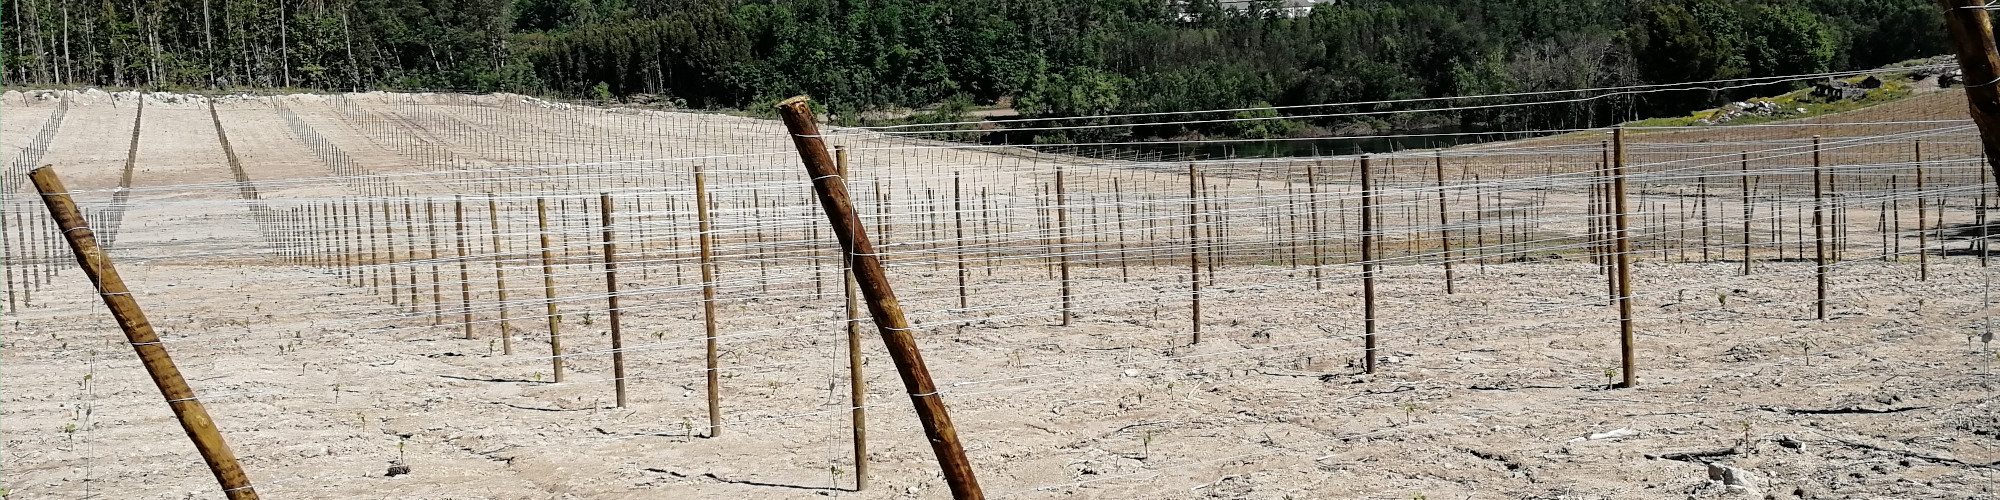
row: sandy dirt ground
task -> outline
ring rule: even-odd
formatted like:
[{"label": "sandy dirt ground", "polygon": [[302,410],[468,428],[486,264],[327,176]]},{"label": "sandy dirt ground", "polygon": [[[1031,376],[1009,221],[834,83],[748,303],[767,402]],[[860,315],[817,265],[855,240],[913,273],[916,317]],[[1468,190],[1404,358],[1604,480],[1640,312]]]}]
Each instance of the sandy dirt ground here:
[{"label": "sandy dirt ground", "polygon": [[[1757,229],[1759,263],[1742,277],[1733,197],[1713,197],[1717,259],[1678,259],[1694,211],[1675,206],[1693,187],[1675,164],[1720,176],[1738,166],[1712,153],[1810,137],[1804,126],[1659,141],[1638,194],[1641,253],[1635,272],[1638,388],[1607,389],[1619,363],[1617,309],[1607,306],[1606,279],[1583,251],[1594,148],[1512,155],[1447,150],[1456,238],[1490,258],[1457,263],[1456,294],[1443,293],[1429,164],[1419,155],[1384,162],[1388,261],[1380,274],[1379,373],[1362,374],[1360,272],[1351,262],[1358,195],[1351,158],[1313,162],[1320,184],[1303,184],[1304,162],[1203,162],[1213,273],[1204,273],[1202,343],[1192,345],[1185,256],[1186,165],[1061,157],[1013,149],[933,149],[934,143],[843,131],[828,138],[855,153],[853,187],[871,226],[888,229],[885,259],[986,492],[1006,498],[2000,498],[2000,358],[1985,344],[1992,271],[1970,255],[1929,256],[1929,280],[1919,280],[1914,233],[1893,234],[1905,253],[1885,263],[1875,230],[1882,200],[1913,226],[1915,200],[1870,173],[1895,169],[1909,137],[1879,139],[1849,158],[1847,259],[1832,266],[1830,319],[1813,318],[1813,264],[1797,260],[1803,193],[1795,155],[1767,161],[1756,224],[1785,209],[1776,230]],[[128,206],[113,206],[140,95],[78,93],[47,155],[88,210],[124,212],[113,257],[265,498],[939,498],[949,496],[887,356],[864,321],[870,482],[855,492],[838,264],[786,138],[773,122],[733,116],[577,108],[508,96],[402,95],[215,97],[216,116],[263,201],[291,219],[264,225],[238,191],[205,97],[148,95]],[[82,274],[62,265],[26,306],[6,314],[0,354],[0,484],[7,498],[219,498],[219,491]],[[688,167],[705,165],[716,197],[723,428],[709,438]],[[594,201],[600,191],[623,196],[621,295],[629,403],[616,408]],[[1962,160],[1964,131],[1935,136],[1931,215],[1961,229],[1974,221],[1979,168]],[[1075,320],[1060,327],[1049,188],[1060,165],[1074,210]],[[532,207],[536,196],[551,201],[556,302],[567,378],[554,382]],[[17,91],[0,100],[0,145],[15,155],[39,129],[53,103]],[[329,266],[324,211],[357,206],[367,211],[330,227],[381,228],[347,235],[373,267]],[[1295,234],[1315,222],[1325,227],[1318,280]],[[467,259],[456,258],[452,195],[467,196]],[[1951,116],[1924,100],[1883,116]],[[967,305],[959,306],[956,265],[966,251]],[[949,209],[954,176],[975,208]],[[486,193],[495,193],[500,231],[487,230]],[[41,215],[11,192],[6,214]],[[493,281],[497,260],[512,296],[502,304]],[[954,237],[954,215],[969,218],[967,240]],[[391,459],[410,465],[410,475],[385,476]],[[471,302],[459,300],[459,272],[469,277]],[[1709,476],[1726,464],[1737,488]],[[1770,239],[1788,237],[1783,261]]]}]

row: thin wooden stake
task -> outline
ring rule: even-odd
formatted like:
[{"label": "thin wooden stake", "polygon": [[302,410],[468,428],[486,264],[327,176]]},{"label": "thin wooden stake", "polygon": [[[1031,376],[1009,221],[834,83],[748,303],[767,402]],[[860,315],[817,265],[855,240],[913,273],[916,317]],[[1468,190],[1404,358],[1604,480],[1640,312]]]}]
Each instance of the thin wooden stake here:
[{"label": "thin wooden stake", "polygon": [[1377,322],[1375,266],[1375,248],[1377,243],[1375,220],[1375,195],[1370,156],[1364,155],[1359,158],[1359,171],[1361,190],[1361,259],[1364,311],[1364,371],[1371,374],[1377,372],[1376,361],[1377,347],[1376,326]]},{"label": "thin wooden stake", "polygon": [[[953,203],[953,218],[956,231],[956,264],[959,305],[961,309],[969,309],[968,279],[969,275],[965,261],[965,247],[967,243],[963,218],[963,200],[961,188],[961,178],[959,172],[954,172],[952,197]],[[842,159],[844,160],[845,149],[841,149]],[[844,173],[845,162],[841,162]],[[1069,296],[1065,290],[1065,297]]]},{"label": "thin wooden stake", "polygon": [[820,136],[818,128],[804,97],[796,97],[777,104],[829,219],[847,254],[853,258],[857,283],[869,299],[871,312],[898,368],[954,497],[961,500],[983,499],[983,494],[938,391],[932,381],[881,264],[849,199],[844,185],[836,180],[837,171]]},{"label": "thin wooden stake", "polygon": [[459,282],[461,290],[462,322],[464,339],[473,339],[473,315],[471,302],[470,281],[468,267],[468,259],[467,242],[465,234],[465,222],[462,196],[454,196],[454,204],[457,260],[460,273]]},{"label": "thin wooden stake", "polygon": [[1055,188],[1057,208],[1056,212],[1058,231],[1058,244],[1056,248],[1060,271],[1061,317],[1061,326],[1071,326],[1073,318],[1072,278],[1069,254],[1069,240],[1068,211],[1064,171],[1059,165],[1056,170]]},{"label": "thin wooden stake", "polygon": [[1201,273],[1199,207],[1200,209],[1199,186],[1200,179],[1197,166],[1190,162],[1188,169],[1189,187],[1187,224],[1188,228],[1189,282],[1191,289],[1191,304],[1192,344],[1199,344],[1201,339]]},{"label": "thin wooden stake", "polygon": [[1816,300],[1815,304],[1816,318],[1820,320],[1827,320],[1827,290],[1828,256],[1827,248],[1823,177],[1820,137],[1813,136],[1813,187],[1814,191],[1813,222],[1815,257]]},{"label": "thin wooden stake", "polygon": [[1446,289],[1447,294],[1455,294],[1455,283],[1454,258],[1451,240],[1449,213],[1445,185],[1444,164],[1440,150],[1435,159],[1436,185],[1438,189],[1439,220],[1440,220],[1439,238],[1441,246]]},{"label": "thin wooden stake", "polygon": [[1743,216],[1742,227],[1743,261],[1741,268],[1741,275],[1748,276],[1752,273],[1753,251],[1752,231],[1754,210],[1751,200],[1751,180],[1748,170],[1748,159],[1747,152],[1741,152],[1739,157],[1740,163],[1740,203]]},{"label": "thin wooden stake", "polygon": [[111,260],[99,245],[66,188],[52,168],[45,166],[30,172],[30,178],[41,194],[52,219],[68,242],[80,267],[96,286],[99,294],[185,431],[218,481],[226,497],[232,500],[255,500],[258,496],[227,443],[203,405],[186,383],[163,343],[126,286]]},{"label": "thin wooden stake", "polygon": [[547,204],[545,198],[537,197],[536,202],[540,247],[540,256],[545,295],[546,317],[549,329],[553,382],[560,383],[564,378],[564,362],[559,325],[560,319],[558,312],[556,291],[553,273],[553,253],[551,249],[547,218]]},{"label": "thin wooden stake", "polygon": [[617,408],[627,407],[626,373],[623,347],[617,276],[616,246],[614,241],[613,218],[613,201],[609,193],[600,193],[600,206],[602,233],[603,262],[606,278],[609,323],[613,365],[614,387]]},{"label": "thin wooden stake", "polygon": [[704,175],[701,166],[693,166],[693,172],[698,219],[700,268],[703,287],[702,307],[704,312],[706,376],[709,424],[708,438],[718,437],[721,429],[720,384],[716,314],[716,288],[709,203]]},{"label": "thin wooden stake", "polygon": [[1917,225],[1916,229],[1918,237],[1919,281],[1927,281],[1929,268],[1928,231],[1926,227],[1928,217],[1927,202],[1925,194],[1922,142],[1917,140],[1913,145],[1917,206]]},{"label": "thin wooden stake", "polygon": [[499,326],[503,355],[513,355],[511,330],[509,323],[508,298],[503,265],[507,253],[501,233],[496,200],[490,192],[488,196],[489,220],[494,256],[492,260],[497,293]]},{"label": "thin wooden stake", "polygon": [[[859,291],[857,287],[850,256],[843,253],[841,263],[845,301],[845,320],[850,378],[851,423],[854,451],[855,491],[863,491],[866,487],[869,475],[867,454],[864,364],[861,347]],[[844,187],[849,176],[847,151],[845,146],[836,146],[838,172]]]},{"label": "thin wooden stake", "polygon": [[1627,216],[1627,197],[1625,163],[1624,128],[1613,128],[1614,149],[1612,167],[1613,184],[1615,256],[1617,270],[1618,298],[1620,317],[1620,342],[1623,380],[1619,387],[1631,388],[1636,386],[1635,327],[1633,315],[1634,297],[1631,283],[1630,238]]}]

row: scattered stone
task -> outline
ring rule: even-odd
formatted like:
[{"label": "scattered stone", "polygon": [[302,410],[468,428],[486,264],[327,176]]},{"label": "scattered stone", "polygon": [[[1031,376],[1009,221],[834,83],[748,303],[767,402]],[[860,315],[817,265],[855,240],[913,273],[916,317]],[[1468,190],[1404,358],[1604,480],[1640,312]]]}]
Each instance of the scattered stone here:
[{"label": "scattered stone", "polygon": [[391,477],[402,475],[406,475],[411,473],[411,468],[397,460],[391,460],[387,470],[386,476]]},{"label": "scattered stone", "polygon": [[1635,436],[1640,433],[1635,430],[1627,428],[1621,428],[1613,430],[1599,433],[1595,433],[1588,435],[1587,440],[1593,440],[1614,439]]},{"label": "scattered stone", "polygon": [[1757,490],[1753,483],[1753,476],[1749,471],[1720,463],[1709,463],[1708,468],[1708,474],[1709,480],[1719,482],[1726,487],[1731,493],[1758,496]]}]

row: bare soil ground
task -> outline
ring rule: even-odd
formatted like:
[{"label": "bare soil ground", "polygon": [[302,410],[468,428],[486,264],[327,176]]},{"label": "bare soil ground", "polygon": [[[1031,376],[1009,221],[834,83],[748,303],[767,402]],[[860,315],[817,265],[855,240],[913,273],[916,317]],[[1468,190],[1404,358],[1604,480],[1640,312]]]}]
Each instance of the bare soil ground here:
[{"label": "bare soil ground", "polygon": [[[1975,257],[1931,255],[1929,280],[1918,281],[1914,234],[1897,234],[1906,255],[1877,261],[1874,206],[1853,190],[1849,257],[1833,267],[1831,319],[1813,319],[1813,265],[1764,246],[1751,276],[1734,260],[1684,262],[1646,246],[1636,271],[1639,388],[1605,387],[1618,358],[1616,309],[1606,305],[1605,276],[1573,245],[1587,229],[1583,184],[1566,177],[1453,190],[1452,204],[1519,208],[1457,227],[1501,233],[1508,212],[1535,223],[1512,261],[1459,262],[1457,292],[1446,296],[1434,250],[1408,244],[1382,272],[1379,373],[1361,374],[1361,291],[1347,252],[1357,196],[1348,159],[1319,162],[1328,264],[1318,282],[1296,261],[1303,163],[1204,163],[1222,244],[1203,296],[1203,342],[1192,346],[1185,265],[1180,259],[1117,264],[1112,220],[1122,220],[1129,254],[1181,259],[1186,167],[1050,157],[1014,150],[926,149],[926,142],[843,132],[830,140],[850,148],[868,222],[891,228],[885,259],[988,494],[1014,498],[2000,498],[2000,358],[1975,338],[1988,330],[1990,270]],[[330,207],[353,195],[394,207],[383,236],[402,257],[353,275],[288,259],[240,199],[204,99],[148,97],[131,198],[113,257],[265,498],[937,498],[949,495],[872,327],[865,324],[871,483],[855,493],[837,266],[785,137],[772,122],[731,116],[575,109],[508,96],[372,95],[215,99],[225,133],[266,201],[281,208]],[[220,493],[81,274],[71,264],[5,320],[0,357],[0,486],[9,498],[216,498]],[[48,157],[86,206],[105,210],[122,172],[137,96],[77,95]],[[708,438],[687,166],[705,164],[718,199],[724,429]],[[601,268],[596,267],[593,202],[600,190],[627,196],[631,262],[621,274],[631,402],[614,408]],[[1049,266],[1048,183],[1059,164],[1080,207],[1076,322],[1059,327]],[[1598,152],[1588,148],[1507,156],[1450,151],[1453,178],[1518,179],[1590,170]],[[552,382],[531,197],[557,202],[557,295],[569,378]],[[429,257],[424,203],[438,202],[448,237],[450,195],[468,195],[474,339],[462,338],[453,240]],[[1770,128],[1661,142],[1634,163],[1657,163],[1808,138],[1807,128]],[[1405,157],[1387,166],[1389,228],[1429,225],[1428,162]],[[10,92],[0,113],[0,143],[11,155],[36,133],[51,103]],[[948,192],[955,176],[994,210],[972,214],[973,242],[952,243]],[[513,355],[503,354],[491,260],[499,257],[507,274]],[[1940,191],[1947,225],[1971,224],[1977,191]],[[1962,102],[1947,99],[1863,112],[1963,118]],[[290,112],[363,171],[340,172],[282,114]],[[1977,166],[1939,161],[1934,190],[1977,184]],[[1649,207],[1688,185],[1665,174],[1634,190]],[[969,305],[958,307],[955,267],[958,248],[971,247]],[[484,194],[499,194],[504,249],[491,248]],[[1760,211],[1798,201],[1797,184],[1773,180]],[[1884,143],[1845,163],[1879,168],[1905,148]],[[1709,479],[1709,462],[1743,469],[1742,492]],[[1694,237],[1639,223],[1655,246]],[[431,264],[440,265],[442,302],[432,299]],[[10,192],[7,211],[42,215]],[[390,459],[410,464],[411,475],[384,476]],[[1968,147],[1939,145],[1938,158],[1963,158]],[[1433,227],[1388,239],[1437,237]],[[1741,210],[1717,196],[1717,215]],[[401,220],[404,201],[421,220]]]}]

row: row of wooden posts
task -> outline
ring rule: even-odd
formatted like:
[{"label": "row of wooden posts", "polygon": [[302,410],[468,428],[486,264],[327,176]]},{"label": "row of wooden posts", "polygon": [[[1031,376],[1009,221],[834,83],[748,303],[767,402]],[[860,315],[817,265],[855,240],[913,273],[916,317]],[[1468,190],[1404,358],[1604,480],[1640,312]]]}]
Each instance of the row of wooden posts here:
[{"label": "row of wooden posts", "polygon": [[[382,271],[387,270],[390,302],[403,306],[404,300],[415,311],[420,303],[417,267],[429,264],[433,323],[443,323],[442,265],[457,262],[463,333],[469,339],[473,334],[470,252],[466,233],[465,198],[457,197],[450,207],[457,237],[452,243],[457,259],[443,259],[436,227],[439,222],[436,203],[424,203],[425,218],[431,226],[428,259],[418,260],[415,208],[406,201],[401,207],[406,238],[403,262],[411,266],[400,278],[395,266],[396,244],[393,233],[382,246],[375,227],[394,227],[394,207],[386,203],[343,202],[296,207],[273,214],[283,242],[279,247],[284,255],[298,262],[333,268],[350,284],[372,286],[380,291]],[[1619,309],[1623,387],[1635,385],[1637,368],[1632,345],[1635,330],[1630,283],[1631,236],[1626,216],[1631,208],[1626,205],[1623,130],[1615,131],[1591,191],[1592,216],[1590,246],[1592,259],[1605,265],[1610,293]],[[1375,254],[1382,232],[1377,228],[1379,187],[1375,186],[1372,158],[1363,157],[1358,161],[1361,195],[1360,265],[1364,307],[1363,330],[1364,371],[1375,372],[1377,311],[1375,290],[1380,258]],[[700,226],[700,265],[704,299],[706,354],[710,421],[708,436],[718,436],[722,428],[716,339],[714,254],[705,177],[697,166],[694,173],[696,211]],[[1208,280],[1214,280],[1213,233],[1204,231],[1203,214],[1215,210],[1204,203],[1204,175],[1197,166],[1188,166],[1187,259],[1193,342],[1200,342],[1203,269],[1209,270]],[[627,405],[618,284],[618,249],[613,229],[616,204],[609,193],[598,197],[603,263],[611,332],[614,389],[619,406]],[[541,264],[554,380],[563,382],[564,370],[554,271],[556,259],[550,236],[547,199],[536,198]],[[1826,274],[1839,253],[1828,251],[1837,238],[1829,238],[1821,160],[1816,142],[1814,152],[1814,213],[1815,273],[1819,291],[1815,307],[1820,318],[1826,318]],[[847,287],[849,299],[847,327],[853,383],[854,427],[858,484],[866,484],[865,431],[859,360],[859,325],[856,285],[850,274]],[[57,228],[39,219],[22,220],[18,211],[14,215],[14,231],[5,232],[21,244],[9,245],[11,249],[25,249],[28,224],[42,224],[38,259],[9,259],[10,263],[42,266],[23,269],[23,276],[35,272],[36,280],[21,280],[20,296],[25,303],[29,286],[38,286],[53,274],[54,237]],[[492,239],[494,279],[500,302],[500,339],[507,354],[513,351],[509,319],[499,212],[496,199],[488,197],[486,204]],[[1444,166],[1441,157],[1435,164],[1439,211],[1438,244],[1442,249],[1446,293],[1455,293],[1454,264],[1465,250],[1455,248],[1448,201],[1444,187]],[[1066,173],[1060,168],[1055,172],[1053,222],[1056,229],[1056,249],[1068,249],[1072,243]],[[1060,276],[1061,324],[1071,325],[1074,306],[1070,251],[1058,251],[1053,264]],[[1745,212],[1742,236],[1745,274],[1751,273],[1751,193],[1746,156],[1740,192]],[[1318,185],[1314,167],[1306,168],[1309,231],[1319,235]],[[1315,237],[1306,247],[1316,287],[1324,287],[1320,274],[1326,263],[1322,239]],[[953,210],[958,241],[965,241],[960,179],[953,177]],[[968,307],[966,283],[969,272],[962,252],[956,263],[960,307]],[[1920,144],[1913,147],[1918,159],[1915,184],[1920,194],[1925,189]],[[1918,196],[1918,220],[1927,222],[1931,216],[1925,197]],[[391,257],[389,266],[361,255],[379,255],[384,246]],[[836,156],[841,174],[833,176],[843,181],[847,154],[842,149]],[[1922,277],[1928,276],[1928,251],[1918,251]],[[1919,248],[1928,248],[1928,230],[1919,224]],[[13,264],[7,267],[10,292],[16,287]],[[1703,258],[1708,253],[1706,216],[1703,220]],[[920,409],[930,405],[933,401],[917,398]],[[1706,204],[1706,183],[1704,179],[1700,202]],[[857,216],[853,222],[856,232],[862,226]],[[877,230],[887,230],[885,217]],[[1124,255],[1124,242],[1120,239],[1119,254]],[[935,393],[934,389],[912,395]]]}]

